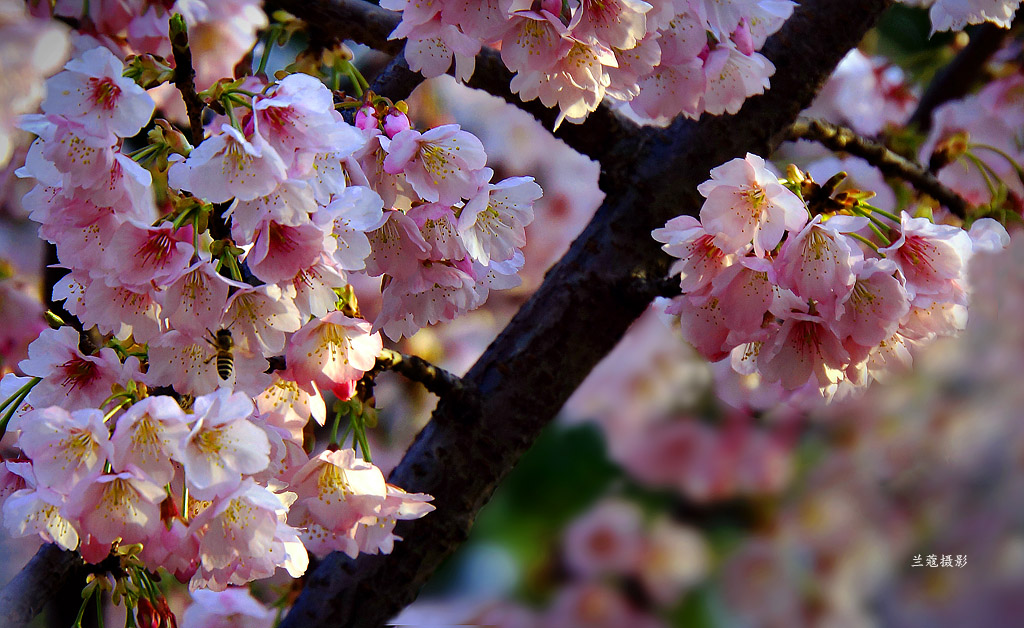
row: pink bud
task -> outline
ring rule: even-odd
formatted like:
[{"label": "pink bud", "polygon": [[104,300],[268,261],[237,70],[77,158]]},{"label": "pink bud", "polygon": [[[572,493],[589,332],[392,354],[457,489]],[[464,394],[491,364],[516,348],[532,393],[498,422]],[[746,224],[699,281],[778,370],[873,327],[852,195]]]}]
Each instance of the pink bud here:
[{"label": "pink bud", "polygon": [[747,56],[751,56],[755,52],[753,38],[747,20],[743,17],[731,37],[740,52]]},{"label": "pink bud", "polygon": [[378,126],[378,122],[375,111],[372,106],[367,105],[361,108],[356,112],[355,123],[356,127],[362,130],[368,130],[376,128]]},{"label": "pink bud", "polygon": [[392,108],[387,115],[384,122],[384,128],[386,133],[389,138],[393,138],[398,133],[411,128],[411,122],[407,115],[396,108]]}]

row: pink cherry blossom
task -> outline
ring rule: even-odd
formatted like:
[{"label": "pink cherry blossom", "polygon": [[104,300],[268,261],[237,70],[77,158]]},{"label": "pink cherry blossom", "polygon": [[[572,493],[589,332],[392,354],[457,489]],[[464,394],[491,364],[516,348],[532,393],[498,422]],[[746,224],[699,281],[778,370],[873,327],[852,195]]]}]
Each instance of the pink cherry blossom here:
[{"label": "pink cherry blossom", "polygon": [[678,321],[678,328],[686,341],[693,345],[696,350],[709,361],[719,361],[730,354],[725,345],[730,331],[725,322],[725,312],[718,297],[705,291],[674,298],[669,306],[665,309],[666,314]]},{"label": "pink cherry blossom", "polygon": [[348,317],[337,310],[306,324],[290,338],[286,353],[288,365],[299,385],[314,381],[321,389],[333,391],[346,400],[354,391],[354,384],[364,373],[372,368],[382,349],[382,342],[379,333],[371,333],[371,325],[365,321]]},{"label": "pink cherry blossom", "polygon": [[200,536],[199,569],[190,583],[191,590],[203,585],[213,590],[222,590],[228,586],[244,584],[250,580],[270,576],[278,565],[291,567],[290,571],[295,578],[303,573],[306,565],[288,565],[295,562],[283,546],[285,541],[295,536],[295,531],[279,522],[279,514],[287,509],[278,496],[256,483],[250,478],[245,478],[234,490],[216,500],[194,519],[188,529]]},{"label": "pink cherry blossom", "polygon": [[223,124],[220,133],[214,134],[192,151],[185,161],[173,164],[168,172],[168,182],[171,187],[190,191],[195,195],[210,202],[219,203],[235,198],[242,201],[251,200],[268,194],[287,177],[286,164],[274,148],[256,131],[248,139],[231,125]]},{"label": "pink cherry blossom", "polygon": [[8,534],[13,537],[22,537],[37,534],[45,541],[55,543],[66,550],[75,550],[79,544],[79,535],[72,523],[62,516],[60,512],[65,500],[65,496],[42,484],[37,484],[32,465],[26,463],[8,464],[8,469],[23,478],[27,487],[14,492],[3,502],[3,525]]},{"label": "pink cherry blossom", "polygon": [[277,355],[285,348],[285,334],[297,331],[301,326],[301,318],[297,307],[292,299],[284,295],[280,286],[269,284],[263,286],[237,289],[227,301],[223,321],[227,329],[231,330],[234,337],[243,339],[250,348],[265,356]]},{"label": "pink cherry blossom", "polygon": [[950,300],[961,292],[966,265],[972,251],[972,244],[969,235],[960,228],[946,225],[937,225],[924,218],[912,218],[905,210],[901,215],[901,226],[900,237],[889,246],[879,249],[880,253],[894,262],[906,279],[906,289],[912,299],[919,295],[934,295]]},{"label": "pink cherry blossom", "polygon": [[113,453],[107,428],[103,422],[103,413],[94,409],[85,409],[69,412],[56,405],[28,412],[19,423],[22,431],[17,442],[25,454],[31,458],[34,476],[40,485],[65,493],[81,479],[100,469]]},{"label": "pink cherry blossom", "polygon": [[[112,239],[118,243],[118,247],[109,251],[105,264],[110,270],[110,275],[127,285],[165,284],[182,275],[189,266],[193,252],[193,230],[191,224],[175,229],[169,224],[162,224],[155,227],[136,221],[127,221],[118,228]],[[123,250],[138,252],[131,257],[121,254]]]},{"label": "pink cherry blossom", "polygon": [[101,137],[111,133],[119,137],[132,137],[152,118],[155,105],[147,93],[132,80],[122,76],[123,64],[107,48],[100,46],[88,50],[78,57],[68,62],[63,72],[57,74],[47,82],[48,90],[46,99],[42,102],[42,110],[48,114],[58,114],[82,124],[90,134]]},{"label": "pink cherry blossom", "polygon": [[424,134],[412,129],[399,133],[392,140],[380,139],[387,153],[383,166],[385,171],[392,174],[404,173],[406,178],[420,197],[429,202],[455,203],[474,194],[478,188],[474,173],[486,165],[486,156],[479,139],[454,124],[435,127]]},{"label": "pink cherry blossom", "polygon": [[131,466],[144,472],[158,484],[166,484],[172,480],[175,469],[171,458],[179,458],[181,441],[189,431],[185,413],[173,398],[165,396],[155,396],[145,398],[134,404],[118,417],[114,431],[111,437],[112,451],[111,462],[115,470],[124,471]]},{"label": "pink cherry blossom", "polygon": [[55,330],[47,329],[30,345],[28,358],[18,365],[25,374],[42,378],[38,385],[33,388],[30,401],[37,407],[59,404],[68,409],[96,407],[110,395],[113,384],[124,384],[131,370],[121,363],[113,349],[103,348],[93,355],[85,355],[79,349],[79,332],[68,326]]},{"label": "pink cherry blossom", "polygon": [[340,191],[327,206],[316,212],[313,217],[314,221],[328,236],[324,247],[342,269],[353,271],[365,269],[365,260],[372,250],[366,233],[380,229],[387,218],[383,212],[383,201],[378,194],[368,187],[352,186]]},{"label": "pink cherry blossom", "polygon": [[640,0],[614,0],[608,1],[582,0],[579,10],[580,18],[574,25],[572,32],[573,37],[586,41],[597,40],[607,46],[627,50],[633,48],[639,40],[643,38],[647,31],[645,15],[653,6]]},{"label": "pink cherry blossom", "polygon": [[264,606],[254,599],[246,588],[230,587],[223,591],[197,590],[191,593],[193,603],[185,611],[181,618],[182,625],[197,628],[270,628],[274,625],[275,611]]},{"label": "pink cherry blossom", "polygon": [[477,194],[466,203],[458,218],[458,230],[467,251],[472,258],[486,265],[493,260],[499,262],[511,259],[516,249],[522,248],[526,243],[525,227],[533,221],[533,205],[542,196],[542,189],[529,177],[514,177],[495,184],[485,183]]},{"label": "pink cherry blossom", "polygon": [[911,308],[906,290],[896,276],[896,266],[889,260],[868,259],[858,263],[854,268],[856,279],[849,294],[839,304],[842,314],[834,324],[834,329],[840,338],[848,338],[865,347],[875,347],[896,332],[899,323]]},{"label": "pink cherry blossom", "polygon": [[181,442],[180,454],[188,482],[199,498],[227,495],[239,487],[243,475],[255,473],[264,469],[269,463],[270,446],[266,434],[249,420],[255,409],[252,400],[243,394],[222,390],[195,399],[191,421],[191,430]]},{"label": "pink cherry blossom", "polygon": [[253,114],[258,120],[258,127],[262,135],[275,150],[289,168],[294,169],[296,163],[302,161],[302,155],[331,151],[347,134],[343,129],[345,122],[339,123],[334,116],[334,103],[330,90],[319,80],[304,73],[295,73],[287,76],[270,89],[267,98],[255,98],[253,104]]},{"label": "pink cherry blossom", "polygon": [[393,280],[383,292],[381,310],[374,322],[374,329],[382,329],[393,341],[403,336],[409,337],[418,329],[443,321],[451,321],[460,314],[479,305],[476,289],[477,281],[464,269],[450,264],[428,261],[420,264],[418,272],[410,276]]},{"label": "pink cherry blossom", "polygon": [[310,385],[311,391],[302,388],[294,380],[287,377],[291,373],[277,371],[272,383],[256,397],[255,401],[259,414],[270,424],[288,430],[295,441],[301,443],[303,439],[303,429],[311,418],[323,427],[326,421],[326,407],[325,402],[315,385]]},{"label": "pink cherry blossom", "polygon": [[247,201],[236,201],[224,215],[231,218],[231,232],[234,239],[239,242],[249,242],[254,240],[257,231],[267,222],[272,221],[282,225],[299,226],[309,222],[309,210],[316,206],[312,189],[305,181],[290,179],[278,186],[268,195]]},{"label": "pink cherry blossom", "polygon": [[703,67],[706,79],[706,90],[704,96],[704,110],[715,115],[726,113],[733,114],[737,113],[745,100],[751,96],[764,93],[770,86],[769,79],[775,72],[775,67],[767,58],[756,52],[750,55],[743,54],[729,42],[715,47],[708,56]]},{"label": "pink cherry blossom", "polygon": [[783,321],[774,338],[761,348],[757,361],[758,368],[765,380],[769,382],[779,381],[785,389],[792,390],[804,385],[813,377],[818,385],[824,387],[837,382],[841,377],[843,367],[848,364],[850,356],[828,323],[819,315],[810,311],[807,304],[791,293],[787,293],[772,306],[773,313]]},{"label": "pink cherry blossom", "polygon": [[714,234],[716,244],[726,253],[738,252],[753,240],[755,254],[761,257],[780,242],[785,231],[798,231],[807,220],[807,213],[800,198],[780,184],[776,176],[766,168],[764,160],[758,156],[748,153],[745,159],[735,159],[710,171],[712,179],[698,186],[698,191],[707,199],[700,211],[700,219],[708,233]]},{"label": "pink cherry blossom", "polygon": [[836,216],[825,222],[819,214],[799,232],[787,238],[774,265],[780,286],[793,290],[800,297],[816,301],[820,312],[835,313],[838,302],[846,298],[854,282],[853,264],[860,255],[855,243],[842,234],[857,231],[866,227],[869,221],[863,217]]},{"label": "pink cherry blossom", "polygon": [[570,525],[565,533],[565,558],[568,566],[576,573],[583,576],[615,575],[633,572],[643,542],[642,517],[638,509],[628,502],[610,499],[602,502]]},{"label": "pink cherry blossom", "polygon": [[175,329],[199,335],[210,329],[215,329],[225,308],[230,287],[244,287],[244,283],[237,285],[218,273],[214,263],[209,261],[198,261],[192,265],[169,285],[162,298],[164,307],[163,314]]},{"label": "pink cherry blossom", "polygon": [[324,232],[307,219],[305,223],[297,226],[290,226],[271,221],[262,222],[257,228],[253,244],[245,259],[250,271],[258,278],[269,283],[290,280],[303,269],[316,262],[324,251]]},{"label": "pink cherry blossom", "polygon": [[655,240],[664,243],[663,250],[679,260],[675,261],[669,271],[671,275],[680,274],[680,289],[685,293],[698,291],[706,285],[732,263],[731,256],[726,254],[714,244],[714,236],[707,233],[698,220],[691,216],[679,216],[668,221],[665,227],[652,231],[652,236]]},{"label": "pink cherry blossom", "polygon": [[136,469],[125,472],[106,474],[84,479],[76,485],[63,509],[64,515],[69,519],[78,523],[80,532],[91,536],[95,542],[110,545],[116,538],[127,544],[144,542],[161,525],[159,503],[166,495],[164,489]]}]

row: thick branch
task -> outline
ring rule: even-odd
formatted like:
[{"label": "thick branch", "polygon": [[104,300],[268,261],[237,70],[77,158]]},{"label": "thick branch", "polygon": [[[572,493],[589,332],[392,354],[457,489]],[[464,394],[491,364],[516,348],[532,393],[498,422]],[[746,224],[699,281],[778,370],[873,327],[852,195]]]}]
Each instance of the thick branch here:
[{"label": "thick branch", "polygon": [[407,490],[434,494],[437,510],[422,519],[400,523],[395,532],[404,538],[390,556],[361,556],[353,561],[335,552],[310,576],[303,592],[282,627],[379,626],[416,597],[417,591],[444,560],[465,540],[476,513],[590,370],[614,346],[654,294],[635,288],[640,279],[664,276],[670,262],[649,234],[676,214],[697,214],[702,201],[695,189],[713,167],[749,151],[769,155],[845,53],[855,45],[891,0],[806,0],[764,50],[777,67],[770,93],[749,100],[735,117],[704,117],[698,122],[680,120],[664,130],[609,142],[601,182],[607,200],[563,259],[548,274],[546,280],[462,380],[480,391],[480,413],[442,398],[432,420],[419,435],[389,480]]},{"label": "thick branch", "polygon": [[988,61],[1002,46],[1010,31],[990,23],[985,23],[974,30],[967,45],[958,53],[954,59],[937,74],[927,88],[909,122],[925,132],[930,129],[932,122],[932,114],[935,109],[946,102],[961,98],[967,94],[982,76],[981,70]]},{"label": "thick branch", "polygon": [[890,150],[881,144],[858,135],[851,129],[816,119],[800,119],[790,127],[790,139],[805,139],[819,142],[831,150],[845,152],[864,159],[873,165],[886,175],[904,179],[920,191],[933,197],[957,216],[964,217],[968,204],[961,196],[941,183],[934,175],[913,162]]},{"label": "thick branch", "polygon": [[[350,39],[382,51],[394,53],[396,57],[375,82],[373,89],[395,100],[407,98],[414,88],[424,80],[419,73],[411,71],[401,54],[403,43],[386,39],[401,19],[400,15],[363,0],[275,0],[270,4],[284,9],[307,22],[316,39]],[[637,125],[617,114],[605,105],[601,105],[582,125],[564,123],[554,135],[579,152],[603,163],[609,145],[638,131]],[[537,100],[524,103],[508,89],[512,77],[497,52],[486,47],[476,57],[476,70],[467,85],[498,97],[528,112],[548,128],[553,128],[558,110],[546,108]]]},{"label": "thick branch", "polygon": [[63,550],[53,544],[44,544],[22,571],[17,574],[0,592],[0,625],[9,628],[20,628],[28,625],[47,602],[54,598],[69,575],[82,564],[82,558],[75,552]]},{"label": "thick branch", "polygon": [[459,377],[417,356],[406,355],[390,349],[384,349],[377,359],[374,371],[383,370],[390,370],[401,374],[411,380],[421,384],[430,392],[441,397],[453,395],[465,395],[471,392]]}]

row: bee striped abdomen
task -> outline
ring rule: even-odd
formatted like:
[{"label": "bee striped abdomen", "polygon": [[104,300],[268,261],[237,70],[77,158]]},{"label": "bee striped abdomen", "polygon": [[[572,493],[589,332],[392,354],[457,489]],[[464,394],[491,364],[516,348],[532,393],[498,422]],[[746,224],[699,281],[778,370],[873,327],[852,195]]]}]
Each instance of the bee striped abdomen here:
[{"label": "bee striped abdomen", "polygon": [[212,343],[216,350],[215,358],[218,377],[222,380],[226,381],[231,378],[233,371],[233,357],[232,350],[234,345],[230,330],[225,329],[219,329],[213,339]]}]

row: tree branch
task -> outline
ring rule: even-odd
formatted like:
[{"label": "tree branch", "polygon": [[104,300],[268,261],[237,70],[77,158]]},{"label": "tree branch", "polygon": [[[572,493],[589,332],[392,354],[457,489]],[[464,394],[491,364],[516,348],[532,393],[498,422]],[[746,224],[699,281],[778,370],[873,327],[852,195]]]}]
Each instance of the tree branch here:
[{"label": "tree branch", "polygon": [[413,381],[421,384],[430,392],[441,397],[466,395],[471,394],[471,389],[463,384],[462,380],[457,376],[417,356],[406,355],[390,349],[384,349],[378,357],[372,372],[387,370],[394,371]]},{"label": "tree branch", "polygon": [[433,494],[437,510],[422,519],[400,523],[395,532],[404,538],[389,557],[363,555],[354,560],[334,552],[309,577],[304,590],[281,627],[379,626],[410,602],[439,565],[466,539],[472,521],[489,496],[596,363],[611,350],[654,295],[631,287],[643,279],[664,276],[670,263],[649,233],[679,213],[697,215],[702,201],[695,188],[713,167],[749,151],[767,155],[782,141],[799,112],[806,107],[845,52],[854,46],[892,0],[806,0],[764,49],[777,68],[769,93],[749,100],[737,115],[725,117],[704,117],[698,122],[679,120],[663,131],[639,133],[608,143],[600,184],[608,195],[589,226],[462,381],[478,389],[481,402],[479,413],[442,397],[432,421],[423,429],[389,480],[407,490]]},{"label": "tree branch", "polygon": [[[376,79],[370,88],[395,100],[406,98],[424,79],[419,73],[411,71],[401,54],[405,42],[386,39],[401,19],[400,15],[364,0],[274,0],[267,5],[281,8],[305,21],[316,39],[329,41],[343,39],[349,39],[397,56]],[[603,103],[583,124],[564,123],[554,135],[579,152],[604,163],[607,145],[639,132],[639,127],[616,113]],[[537,99],[525,103],[508,90],[512,76],[495,50],[486,47],[476,56],[476,70],[467,85],[499,97],[531,114],[547,128],[553,128],[558,111],[544,107]]]},{"label": "tree branch", "polygon": [[191,52],[189,45],[187,29],[184,20],[180,15],[176,14],[170,19],[169,33],[175,64],[173,82],[181,94],[185,105],[190,127],[190,137],[193,147],[197,147],[204,140],[204,131],[202,117],[205,105],[197,94],[194,80],[195,76]]},{"label": "tree branch", "polygon": [[9,628],[21,628],[27,626],[42,609],[44,605],[55,597],[64,582],[83,562],[77,552],[63,550],[54,544],[44,544],[25,567],[0,592],[0,625]]},{"label": "tree branch", "polygon": [[967,45],[932,80],[907,124],[916,125],[924,133],[931,128],[933,111],[941,105],[949,101],[961,98],[967,94],[982,76],[981,70],[995,52],[1000,49],[1010,32],[992,23],[985,23],[974,30]]},{"label": "tree branch", "polygon": [[965,217],[968,204],[961,196],[941,183],[934,175],[913,162],[890,150],[880,143],[860,136],[854,130],[817,119],[800,119],[790,127],[790,139],[805,139],[818,142],[834,151],[845,152],[864,159],[880,170],[883,174],[904,179],[920,191],[933,197],[952,212],[961,218]]}]

